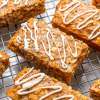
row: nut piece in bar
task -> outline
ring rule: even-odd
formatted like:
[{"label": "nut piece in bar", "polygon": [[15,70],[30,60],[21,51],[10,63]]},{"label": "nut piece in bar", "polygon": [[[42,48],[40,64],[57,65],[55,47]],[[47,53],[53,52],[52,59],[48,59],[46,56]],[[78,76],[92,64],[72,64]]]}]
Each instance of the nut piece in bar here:
[{"label": "nut piece in bar", "polygon": [[71,1],[73,0],[60,0],[60,1],[57,5],[56,9],[56,13],[55,14],[52,22],[54,26],[59,28],[65,32],[68,32],[79,39],[82,40],[88,44],[92,47],[96,48],[96,50],[100,50],[100,9],[98,9],[94,6],[86,4],[81,1],[75,0]]},{"label": "nut piece in bar", "polygon": [[44,1],[46,0],[0,0],[0,28],[5,27],[6,27],[10,24],[15,23],[15,24],[19,24],[23,22],[24,22],[31,17],[33,17],[43,12],[44,12]]},{"label": "nut piece in bar", "polygon": [[43,73],[38,70],[36,70],[32,68],[24,68],[18,75],[15,79],[15,84],[12,88],[8,89],[7,94],[12,100],[89,100],[89,98],[83,95],[78,91],[71,89],[73,88],[69,86],[64,83],[61,82],[52,77],[50,77]]},{"label": "nut piece in bar", "polygon": [[0,77],[7,68],[9,64],[9,55],[4,52],[5,51],[0,51]]},{"label": "nut piece in bar", "polygon": [[51,75],[52,75],[63,80],[67,82],[70,82],[72,77],[74,74],[80,63],[85,59],[89,52],[89,49],[87,45],[81,41],[74,38],[70,35],[68,35],[65,33],[56,28],[52,28],[47,25],[43,20],[39,20],[35,19],[31,18],[33,19],[28,20],[28,22],[22,24],[22,26],[19,30],[15,32],[15,34],[11,39],[8,44],[8,48],[10,49],[16,53],[22,56],[31,62],[32,62],[40,68]]},{"label": "nut piece in bar", "polygon": [[94,100],[100,100],[100,79],[96,80],[95,80],[90,89],[90,95],[93,99]]}]

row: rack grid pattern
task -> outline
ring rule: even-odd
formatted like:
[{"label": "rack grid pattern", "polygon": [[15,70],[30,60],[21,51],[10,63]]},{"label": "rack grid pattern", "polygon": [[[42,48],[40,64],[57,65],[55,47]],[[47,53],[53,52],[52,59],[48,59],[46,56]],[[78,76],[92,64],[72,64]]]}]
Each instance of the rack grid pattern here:
[{"label": "rack grid pattern", "polygon": [[[12,27],[8,27],[7,29],[3,29],[3,31],[1,29],[0,33],[0,50],[4,50],[6,52],[10,55],[10,60],[9,58],[10,64],[10,65],[8,69],[3,73],[2,77],[0,77],[0,100],[10,100],[10,99],[6,94],[6,90],[11,87],[14,83],[13,78],[14,80],[14,78],[21,69],[25,66],[31,66],[31,64],[23,59],[23,58],[10,51],[11,50],[7,49],[7,45],[8,41],[12,35],[13,33],[14,32],[9,32],[5,34],[1,34],[2,32],[5,32],[5,30],[9,30],[7,31],[11,30],[9,29],[14,30],[17,28],[16,27],[15,25],[12,29]],[[80,66],[78,70],[75,75],[71,84],[73,87],[74,88],[80,90],[83,94],[88,95],[89,95],[89,88],[93,81],[96,79],[100,78],[100,52],[98,52],[94,50],[93,50],[89,57],[89,58],[86,59]],[[42,14],[37,16],[37,18],[41,18],[45,20],[49,25],[51,21],[54,13],[55,11],[56,4],[57,0],[46,0],[45,4],[46,10],[46,12]],[[84,0],[85,2],[89,2],[89,0]]]}]

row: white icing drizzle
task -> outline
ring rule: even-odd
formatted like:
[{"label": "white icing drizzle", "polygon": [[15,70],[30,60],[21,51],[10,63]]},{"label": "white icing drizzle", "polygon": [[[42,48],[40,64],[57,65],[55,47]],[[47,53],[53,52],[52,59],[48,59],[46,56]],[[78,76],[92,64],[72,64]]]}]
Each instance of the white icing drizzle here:
[{"label": "white icing drizzle", "polygon": [[44,86],[46,87],[41,87],[29,90],[23,89],[18,90],[17,93],[20,95],[25,95],[36,91],[40,89],[53,89],[55,91],[50,92],[45,95],[41,96],[39,100],[42,100],[48,97],[49,97],[49,96],[62,91],[62,87],[60,86]]},{"label": "white icing drizzle", "polygon": [[74,96],[72,95],[65,95],[52,99],[55,100],[61,100],[65,98],[67,98],[69,100],[74,100]]},{"label": "white icing drizzle", "polygon": [[[27,76],[33,71],[33,68],[31,68],[28,72],[21,77],[16,81],[15,80],[15,85],[22,85],[22,89],[18,90],[18,94],[23,95],[24,95],[24,90],[26,95],[27,94],[31,92],[32,91],[27,91],[27,89],[29,89],[33,87],[35,85],[39,83],[44,79],[45,75],[44,73],[38,73],[31,76]],[[26,79],[26,77],[27,77],[27,78]],[[25,79],[24,80],[24,78],[25,78]]]},{"label": "white icing drizzle", "polygon": [[100,32],[97,32],[95,35],[95,33],[99,28],[100,30],[100,25],[96,26],[96,27],[89,36],[88,38],[91,40],[99,36],[100,36]]},{"label": "white icing drizzle", "polygon": [[34,36],[33,38],[33,33],[31,29],[29,28],[27,24],[26,23],[26,27],[30,33],[31,37],[31,38],[34,42],[36,51],[37,51],[38,53],[39,49],[37,41],[37,37],[36,33],[38,30],[37,25],[36,27],[37,21],[35,21],[34,24],[34,29],[35,27],[34,32]]},{"label": "white icing drizzle", "polygon": [[0,4],[0,9],[7,5],[9,0],[3,0],[1,6]]},{"label": "white icing drizzle", "polygon": [[[97,13],[98,15],[98,10],[94,9],[96,10],[88,10],[80,13],[76,13],[76,14],[72,19],[68,20],[67,19],[68,15],[69,17],[70,12],[72,12],[72,11],[80,6],[80,2],[79,1],[77,2],[72,2],[68,4],[66,4],[62,9],[60,6],[59,11],[64,12],[63,22],[66,24],[69,24],[81,16],[86,14],[90,14],[92,15],[88,15],[88,17],[83,20],[83,21],[76,25],[76,27],[78,30],[82,29],[86,27],[91,23],[93,23],[93,21],[91,20]],[[95,28],[90,34],[91,35],[87,38],[90,38],[90,40],[96,38],[100,32],[95,33],[97,34],[92,34],[95,32]],[[96,20],[99,20],[100,18],[99,16]],[[96,27],[97,30],[98,26],[98,24]],[[92,36],[92,38],[89,37]]]},{"label": "white icing drizzle", "polygon": [[54,60],[53,56],[51,54],[51,48],[49,36],[50,34],[51,33],[49,28],[47,28],[47,35],[46,36],[48,44],[49,50],[50,51],[47,51],[46,46],[45,46],[43,41],[42,40],[42,44],[44,48],[45,52],[49,57],[51,60]]},{"label": "white icing drizzle", "polygon": [[[77,7],[79,7],[80,3],[75,3],[78,5],[74,5],[74,7],[68,11],[65,11],[64,16],[63,22],[66,24],[68,24],[72,22],[72,21],[76,19],[75,17],[68,21],[66,21],[66,19],[70,13],[71,12]],[[69,5],[66,10],[70,7]],[[60,11],[61,11],[61,10],[60,9]]]},{"label": "white icing drizzle", "polygon": [[[17,81],[15,81],[15,85],[22,85],[22,87],[23,89],[28,89],[39,83],[40,82],[43,80],[43,78],[45,77],[45,74],[44,73],[38,73],[38,74],[35,74],[27,78],[25,78],[27,75],[33,71],[33,68],[30,69],[29,72],[28,72],[21,77]],[[25,78],[25,79],[24,78]]]},{"label": "white icing drizzle", "polygon": [[70,5],[65,5],[62,9],[60,6],[59,10],[61,11],[65,11],[69,9],[70,7],[74,7],[70,10],[71,11],[67,13],[69,13],[73,10],[80,5],[80,2],[72,2],[70,3],[68,4]]},{"label": "white icing drizzle", "polygon": [[39,49],[37,41],[38,38],[36,33],[38,32],[37,21],[36,19],[33,24],[34,30],[34,39],[31,33],[31,38],[33,39],[35,43],[35,47],[36,51],[39,51]]},{"label": "white icing drizzle", "polygon": [[27,34],[26,36],[27,31],[24,25],[27,23],[23,23],[22,25],[21,23],[22,28],[24,31],[24,49],[28,49],[29,45],[29,39],[27,39]]},{"label": "white icing drizzle", "polygon": [[[23,0],[14,0],[14,4],[17,5]],[[25,0],[24,4],[25,3],[26,6],[28,4],[28,0]]]},{"label": "white icing drizzle", "polygon": [[51,95],[62,91],[62,87],[60,86],[45,86],[47,87],[42,87],[42,89],[53,89],[55,91],[50,92],[47,94],[41,97],[39,100],[43,100]]},{"label": "white icing drizzle", "polygon": [[66,59],[66,55],[65,44],[65,38],[62,34],[61,36],[61,40],[62,39],[63,46],[64,58],[64,63]]},{"label": "white icing drizzle", "polygon": [[[19,90],[17,92],[18,95],[25,95],[31,93],[32,93],[41,89],[51,89],[52,91],[47,93],[47,94],[44,95],[39,98],[39,100],[43,100],[48,97],[54,94],[62,91],[62,86],[55,85],[53,86],[42,86],[37,88],[33,88],[34,86],[38,84],[44,79],[45,75],[44,73],[38,73],[31,76],[28,74],[32,73],[32,72],[34,68],[31,68],[28,72],[21,77],[16,81],[15,80],[15,85],[22,85],[22,88]],[[67,96],[62,96],[57,99],[58,98],[52,100],[59,100],[61,98],[69,98],[71,99],[68,100],[74,100],[72,99],[71,98],[74,98],[74,96],[72,95],[65,95]]]},{"label": "white icing drizzle", "polygon": [[14,0],[14,4],[19,4],[21,0]]},{"label": "white icing drizzle", "polygon": [[[23,81],[28,81],[30,82],[25,82],[22,86],[23,89],[27,89],[32,87],[42,81],[45,76],[45,74],[43,73],[40,73],[33,75],[28,78],[26,78],[28,79]],[[34,79],[35,78],[37,79]],[[32,80],[30,81],[29,80]]]},{"label": "white icing drizzle", "polygon": [[71,37],[74,42],[74,44],[75,52],[73,54],[72,48],[70,46],[69,42],[67,40],[68,47],[70,51],[70,52],[74,58],[77,58],[78,56],[78,52],[77,43],[73,37],[71,35]]},{"label": "white icing drizzle", "polygon": [[64,58],[62,60],[61,54],[59,49],[58,47],[58,52],[61,60],[62,68],[66,69],[67,67],[68,69],[69,65],[65,63],[66,59],[66,55],[65,44],[65,38],[62,34],[61,37],[63,45],[63,50]]},{"label": "white icing drizzle", "polygon": [[[89,21],[92,17],[93,19],[93,15],[94,16],[99,12],[96,10],[89,10],[85,12],[79,14],[79,17],[87,13],[93,13],[93,14],[88,16],[87,18],[77,25],[77,29],[80,29],[78,30],[85,28],[87,26],[89,26],[87,25],[93,22],[93,21],[88,22],[88,19]],[[78,16],[77,14],[76,18]]]},{"label": "white icing drizzle", "polygon": [[[33,33],[31,29],[28,27],[27,22],[23,23],[21,26],[24,27],[23,30],[25,30],[25,37],[26,37],[26,29],[30,32],[31,38],[34,41],[34,44],[35,44],[35,49],[38,52],[39,51],[38,43],[37,43],[37,36],[36,33],[38,29],[36,25],[37,21],[34,22],[34,27],[35,29],[34,29],[34,37],[33,37]],[[28,43],[27,41],[26,38],[25,38],[25,41],[24,42],[26,45],[28,45]],[[25,29],[25,28],[27,28]]]},{"label": "white icing drizzle", "polygon": [[15,85],[20,85],[26,82],[27,81],[20,81],[24,78],[25,78],[28,74],[32,72],[34,68],[31,68],[28,72],[21,77],[16,81],[15,80]]}]

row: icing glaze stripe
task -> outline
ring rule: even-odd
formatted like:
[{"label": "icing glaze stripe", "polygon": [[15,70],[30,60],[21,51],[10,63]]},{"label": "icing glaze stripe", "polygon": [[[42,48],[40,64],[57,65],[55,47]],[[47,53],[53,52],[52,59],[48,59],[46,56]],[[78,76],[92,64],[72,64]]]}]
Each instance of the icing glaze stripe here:
[{"label": "icing glaze stripe", "polygon": [[[38,53],[39,49],[37,39],[38,38],[36,34],[36,33],[38,30],[37,25],[36,27],[37,21],[35,21],[34,24],[34,29],[35,27],[34,32],[34,36],[33,38],[33,33],[31,29],[28,27],[27,22],[26,22],[20,25],[22,26],[24,31],[25,31],[25,38],[26,36],[26,32],[25,28],[30,32],[31,38],[34,42],[35,48]],[[24,41],[25,44],[28,48],[27,40],[25,39],[27,41]]]},{"label": "icing glaze stripe", "polygon": [[[15,80],[15,85],[22,85],[22,86],[23,89],[27,89],[32,87],[42,81],[45,76],[45,74],[44,73],[40,73],[32,75],[29,77],[28,74],[32,73],[33,69],[32,67],[29,71],[16,81]],[[27,75],[27,79],[26,77]],[[25,78],[25,79],[24,80],[24,78]]]},{"label": "icing glaze stripe", "polygon": [[[80,11],[78,14],[78,12],[73,16],[74,17],[69,20],[67,20],[67,18],[72,11],[76,9],[78,9],[78,7],[79,7],[81,3],[79,1],[77,2],[72,2],[68,4],[67,4],[62,8],[60,7],[59,11],[64,12],[64,15],[63,20],[64,24],[69,24],[73,22],[73,21],[77,19],[83,15],[89,14],[88,15],[82,22],[81,22],[76,25],[76,27],[79,31],[80,30],[87,27],[89,24],[93,23],[93,20],[92,19],[99,13],[97,9],[95,9],[84,11],[80,13]],[[90,40],[94,39],[100,35],[100,32],[96,32],[94,35],[94,33],[98,28],[100,25],[96,25],[96,28],[92,31],[88,37]],[[99,16],[96,20],[99,20],[100,18]]]},{"label": "icing glaze stripe", "polygon": [[74,9],[80,5],[80,2],[72,2],[68,5],[65,5],[62,9],[60,6],[59,10],[61,11],[65,11],[69,9],[71,6],[72,8],[70,11],[70,12]]},{"label": "icing glaze stripe", "polygon": [[100,31],[100,25],[98,25],[98,27],[97,25],[89,36],[88,38],[91,40],[99,36],[100,36],[100,32],[97,32],[95,35],[95,32],[99,29]]},{"label": "icing glaze stripe", "polygon": [[55,100],[61,100],[67,98],[69,100],[74,100],[74,96],[72,95],[66,95],[65,93],[65,95],[52,99]]},{"label": "icing glaze stripe", "polygon": [[[52,95],[56,93],[58,93],[62,91],[62,86],[57,85],[49,86],[41,86],[37,88],[32,88],[36,85],[38,85],[42,80],[43,82],[43,80],[45,76],[45,74],[43,73],[37,73],[30,76],[29,74],[32,73],[32,72],[34,68],[31,68],[31,69],[16,81],[15,80],[15,85],[21,85],[22,88],[19,90],[17,92],[18,95],[26,95],[30,93],[33,93],[41,89],[49,89],[53,91],[49,92],[46,94],[40,97],[39,100],[43,100]],[[66,95],[59,97],[52,100],[58,100],[62,98],[71,98],[68,100],[73,100],[74,96],[72,95]]]},{"label": "icing glaze stripe", "polygon": [[21,77],[16,81],[15,80],[15,85],[20,85],[26,82],[26,80],[22,81],[20,80],[23,80],[28,74],[32,72],[34,68],[31,68],[28,72]]},{"label": "icing glaze stripe", "polygon": [[[14,4],[17,5],[22,1],[24,0],[14,0]],[[28,0],[27,0],[24,1],[26,6],[28,4]]]},{"label": "icing glaze stripe", "polygon": [[63,50],[64,58],[62,59],[59,47],[58,50],[58,52],[61,60],[62,68],[66,69],[67,67],[68,69],[69,65],[65,63],[66,56],[65,45],[65,38],[62,34],[61,37],[61,38],[63,45]]},{"label": "icing glaze stripe", "polygon": [[79,16],[83,15],[87,13],[92,13],[92,14],[88,16],[90,17],[88,17],[84,20],[82,21],[84,22],[82,22],[77,25],[77,29],[80,29],[78,30],[85,28],[87,26],[89,26],[87,25],[94,22],[92,21],[88,22],[88,19],[89,21],[92,17],[93,19],[93,15],[94,16],[99,12],[96,10],[89,10],[85,12],[79,14]]},{"label": "icing glaze stripe", "polygon": [[42,44],[44,48],[45,52],[49,57],[51,60],[55,60],[54,59],[51,54],[51,48],[49,36],[50,32],[50,30],[51,29],[47,28],[47,35],[46,36],[48,44],[49,49],[49,53],[46,49],[46,45],[45,47],[43,40],[42,43]]},{"label": "icing glaze stripe", "polygon": [[9,0],[3,0],[1,6],[0,4],[0,9],[7,5]]},{"label": "icing glaze stripe", "polygon": [[73,52],[70,45],[68,41],[67,40],[68,47],[73,57],[76,58],[78,57],[78,52],[77,47],[77,43],[73,37],[71,37],[74,42],[74,46],[75,50],[74,49],[75,52],[73,54]]}]

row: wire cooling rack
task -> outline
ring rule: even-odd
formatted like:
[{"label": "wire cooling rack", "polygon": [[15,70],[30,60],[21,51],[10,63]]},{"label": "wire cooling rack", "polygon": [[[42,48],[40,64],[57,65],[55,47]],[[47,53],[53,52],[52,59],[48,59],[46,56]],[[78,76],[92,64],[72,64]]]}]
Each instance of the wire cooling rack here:
[{"label": "wire cooling rack", "polygon": [[[18,57],[15,53],[11,52],[8,48],[7,50],[7,45],[8,41],[12,35],[13,32],[9,32],[5,34],[2,35],[1,33],[4,33],[5,31],[14,30],[16,26],[12,25],[15,27],[11,28],[13,27],[9,27],[6,29],[0,30],[0,49],[5,51],[6,52],[10,55],[10,57],[9,62],[10,60],[10,65],[8,69],[3,73],[2,77],[0,77],[0,100],[9,100],[9,99],[6,94],[7,89],[11,87],[13,84],[14,86],[13,80],[14,78],[17,74],[23,67],[24,66],[31,66],[30,63],[29,63],[19,56]],[[73,88],[80,90],[83,94],[88,95],[89,95],[89,88],[92,82],[96,79],[100,78],[100,53],[94,50],[93,51],[90,55],[89,58],[86,59],[80,66],[74,77],[71,86],[72,84]],[[51,21],[54,13],[55,11],[56,4],[56,0],[46,0],[45,4],[46,10],[46,12],[42,14],[37,16],[37,18],[41,18],[45,20],[49,25]],[[89,2],[89,0],[84,0],[85,2]]]}]

